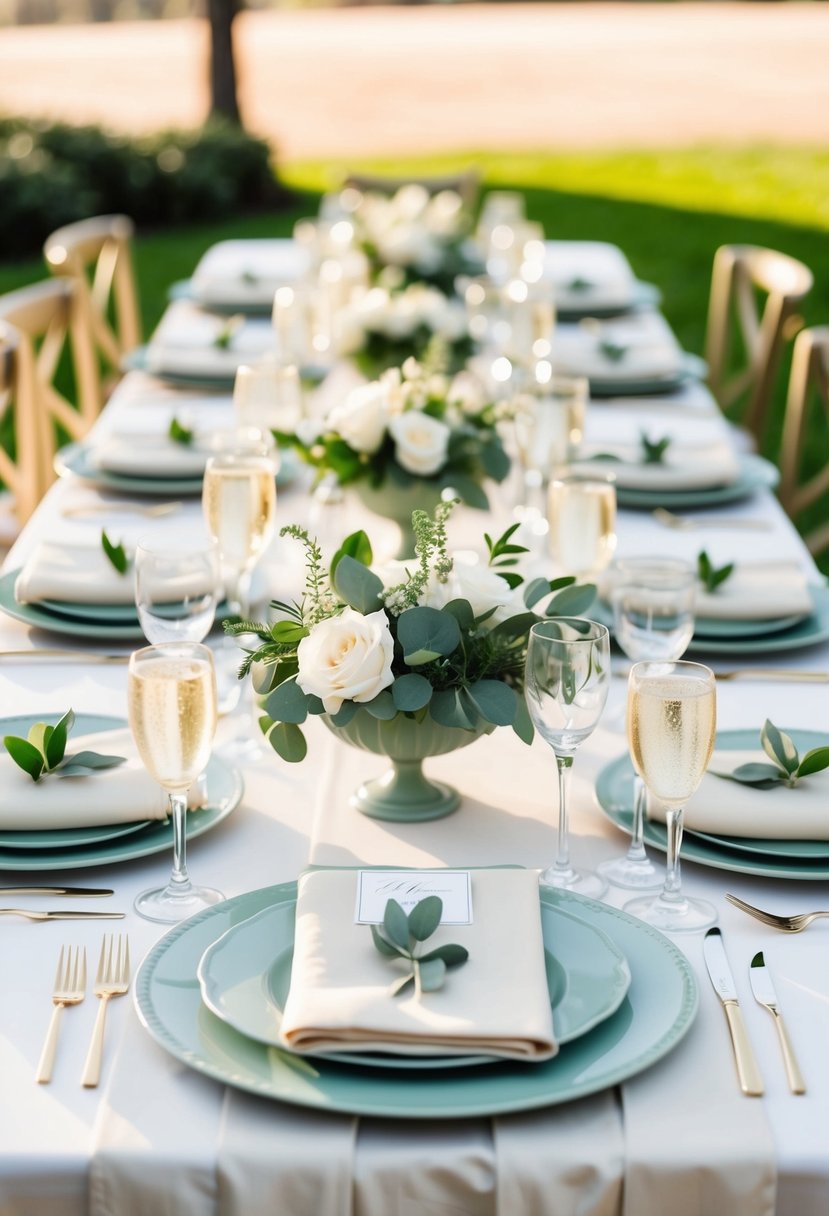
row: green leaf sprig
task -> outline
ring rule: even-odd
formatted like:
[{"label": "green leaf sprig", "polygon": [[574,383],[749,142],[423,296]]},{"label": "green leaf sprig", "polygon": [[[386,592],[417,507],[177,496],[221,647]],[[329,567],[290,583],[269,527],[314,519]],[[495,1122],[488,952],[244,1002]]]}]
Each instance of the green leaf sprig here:
[{"label": "green leaf sprig", "polygon": [[387,900],[382,927],[370,925],[374,944],[380,954],[389,959],[402,959],[410,964],[410,971],[393,984],[390,991],[393,997],[402,994],[410,984],[414,985],[416,998],[420,998],[422,993],[440,990],[445,981],[447,970],[464,964],[469,956],[465,947],[457,944],[447,944],[437,947],[425,954],[419,954],[418,949],[439,927],[444,904],[439,896],[428,896],[418,902],[408,915],[395,899]]},{"label": "green leaf sprig", "polygon": [[4,746],[11,759],[36,782],[46,775],[54,774],[63,777],[84,776],[125,763],[126,757],[102,754],[87,750],[69,755],[65,754],[69,734],[75,722],[74,712],[70,708],[55,725],[38,722],[31,727],[26,738],[10,735],[4,737]]},{"label": "green leaf sprig", "polygon": [[168,437],[175,443],[185,446],[191,446],[193,442],[195,434],[194,430],[186,427],[174,416],[171,420],[168,431]]},{"label": "green leaf sprig", "polygon": [[217,349],[226,350],[230,348],[234,338],[244,322],[244,316],[240,314],[234,314],[228,318],[221,328],[216,334],[213,340],[213,346]]},{"label": "green leaf sprig", "polygon": [[101,536],[101,544],[104,552],[110,562],[117,572],[122,575],[126,574],[129,565],[129,561],[124,546],[120,543],[116,544],[109,538],[105,529],[102,529]]},{"label": "green leaf sprig", "polygon": [[643,431],[640,435],[640,441],[643,464],[664,464],[666,452],[671,443],[671,437],[667,436],[657,439],[652,439]]},{"label": "green leaf sprig", "polygon": [[741,765],[730,773],[711,772],[716,776],[760,789],[771,789],[781,782],[792,789],[804,778],[829,768],[829,747],[818,747],[810,750],[801,758],[791,737],[767,719],[760,733],[762,748],[773,763],[753,762]]},{"label": "green leaf sprig", "polygon": [[704,550],[699,553],[697,561],[697,573],[699,581],[707,592],[713,593],[731,576],[735,567],[733,562],[722,567],[716,568],[711,561],[706,551]]},{"label": "green leaf sprig", "polygon": [[598,347],[600,352],[608,361],[616,363],[620,362],[628,352],[629,346],[626,344],[606,338],[599,341]]},{"label": "green leaf sprig", "polygon": [[528,548],[511,542],[511,538],[519,527],[520,523],[515,523],[494,541],[488,533],[484,533],[484,538],[488,551],[488,565],[502,578],[506,581],[512,591],[523,583],[523,576],[510,569],[517,566],[519,555],[529,552]]}]

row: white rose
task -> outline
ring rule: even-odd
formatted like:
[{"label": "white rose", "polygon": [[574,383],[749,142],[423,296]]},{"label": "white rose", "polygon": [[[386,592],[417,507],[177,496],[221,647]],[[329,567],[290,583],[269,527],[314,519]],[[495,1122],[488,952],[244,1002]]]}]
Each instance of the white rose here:
[{"label": "white rose", "polygon": [[489,567],[465,559],[456,553],[453,559],[453,569],[445,583],[439,582],[436,577],[432,576],[420,600],[423,605],[440,609],[454,599],[465,599],[469,602],[476,617],[496,607],[495,613],[488,619],[487,628],[491,627],[523,610],[523,603],[516,592],[512,591],[504,580]]},{"label": "white rose", "polygon": [[394,683],[391,668],[394,646],[385,612],[381,610],[363,615],[347,607],[340,615],[320,621],[298,645],[297,654],[299,669],[297,684],[305,693],[321,697],[326,713],[335,714],[346,700],[362,703],[371,701],[381,691]]},{"label": "white rose", "polygon": [[436,333],[451,341],[460,340],[467,332],[467,319],[464,305],[459,301],[449,299],[436,291],[431,293],[424,306],[424,319],[426,324]]},{"label": "white rose", "polygon": [[357,452],[372,454],[379,449],[385,436],[388,417],[388,386],[380,382],[372,382],[353,389],[342,402],[331,410],[328,416],[327,425],[338,433]]},{"label": "white rose", "polygon": [[444,423],[417,410],[410,410],[389,420],[389,431],[396,444],[395,456],[402,468],[417,476],[428,476],[438,471],[446,462],[450,430]]}]

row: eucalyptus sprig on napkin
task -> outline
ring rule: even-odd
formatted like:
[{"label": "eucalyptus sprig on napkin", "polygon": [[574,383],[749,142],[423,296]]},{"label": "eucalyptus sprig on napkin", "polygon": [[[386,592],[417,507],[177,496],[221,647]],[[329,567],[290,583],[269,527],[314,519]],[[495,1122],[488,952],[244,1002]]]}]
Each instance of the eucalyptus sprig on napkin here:
[{"label": "eucalyptus sprig on napkin", "polygon": [[666,436],[656,439],[651,439],[646,432],[640,432],[640,441],[643,464],[664,464],[666,452],[672,441],[670,436]]},{"label": "eucalyptus sprig on napkin", "polygon": [[469,957],[466,948],[457,944],[444,944],[422,955],[417,954],[418,947],[436,931],[440,924],[444,902],[437,896],[428,896],[416,904],[408,915],[396,900],[390,898],[386,904],[382,928],[372,924],[371,931],[375,947],[385,958],[406,960],[412,969],[393,984],[390,991],[392,996],[400,995],[412,983],[415,988],[415,994],[418,998],[425,992],[437,991],[444,985],[447,969],[465,964]]},{"label": "eucalyptus sprig on napkin", "polygon": [[227,350],[231,347],[233,341],[237,333],[244,323],[244,315],[240,314],[234,314],[227,319],[215,336],[213,340],[213,345],[216,349]]},{"label": "eucalyptus sprig on napkin", "polygon": [[69,734],[75,722],[74,712],[70,708],[54,726],[43,722],[33,724],[26,738],[10,735],[5,736],[3,742],[9,757],[36,782],[46,775],[54,775],[62,777],[89,776],[95,772],[115,767],[125,762],[127,757],[101,754],[89,750],[65,755]]},{"label": "eucalyptus sprig on napkin", "polygon": [[733,573],[735,566],[733,562],[718,568],[714,566],[705,550],[699,553],[697,561],[697,571],[698,579],[707,593],[714,593]]},{"label": "eucalyptus sprig on napkin", "polygon": [[175,443],[185,446],[191,446],[193,442],[195,434],[194,430],[185,426],[174,416],[171,420],[168,431],[168,437]]},{"label": "eucalyptus sprig on napkin", "polygon": [[791,737],[767,719],[760,733],[760,740],[764,751],[773,763],[753,762],[741,765],[730,773],[722,773],[711,770],[712,775],[761,789],[773,788],[781,782],[793,789],[804,778],[829,768],[829,747],[824,746],[811,749],[801,758]]}]

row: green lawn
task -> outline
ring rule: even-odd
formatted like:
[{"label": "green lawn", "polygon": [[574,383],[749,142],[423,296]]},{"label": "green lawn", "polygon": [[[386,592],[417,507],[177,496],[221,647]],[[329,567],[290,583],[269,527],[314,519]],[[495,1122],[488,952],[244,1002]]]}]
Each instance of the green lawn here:
[{"label": "green lawn", "polygon": [[[639,277],[660,285],[664,311],[686,349],[701,353],[713,252],[720,244],[738,242],[771,246],[804,261],[815,274],[815,287],[802,313],[807,324],[829,323],[829,153],[805,149],[750,149],[732,152],[700,149],[673,153],[530,155],[472,155],[403,162],[378,161],[364,167],[375,171],[418,174],[477,163],[487,186],[525,190],[529,217],[542,221],[549,236],[604,239],[622,246]],[[315,212],[321,190],[335,186],[349,164],[294,164],[283,167],[283,178],[297,193],[290,212],[140,237],[136,257],[146,330],[151,329],[162,312],[168,283],[187,276],[201,253],[215,241],[231,236],[287,235],[297,217]],[[0,291],[42,276],[42,265],[34,263],[0,267]],[[829,460],[829,431],[823,418],[815,420],[809,446],[811,463],[817,468]],[[788,362],[782,372],[766,453],[775,457]],[[809,523],[829,517],[828,503],[817,507]]]}]

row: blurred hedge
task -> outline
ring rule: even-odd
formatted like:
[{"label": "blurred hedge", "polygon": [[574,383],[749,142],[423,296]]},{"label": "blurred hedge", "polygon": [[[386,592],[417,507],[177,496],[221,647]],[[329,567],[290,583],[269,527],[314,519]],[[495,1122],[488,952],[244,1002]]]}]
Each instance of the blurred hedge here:
[{"label": "blurred hedge", "polygon": [[38,252],[48,234],[60,225],[93,215],[124,212],[144,227],[167,226],[186,222],[222,219],[277,206],[287,193],[278,186],[268,144],[227,123],[212,121],[199,130],[162,132],[140,140],[116,136],[94,126],[80,127],[14,118],[0,118],[0,259],[9,260]]}]

